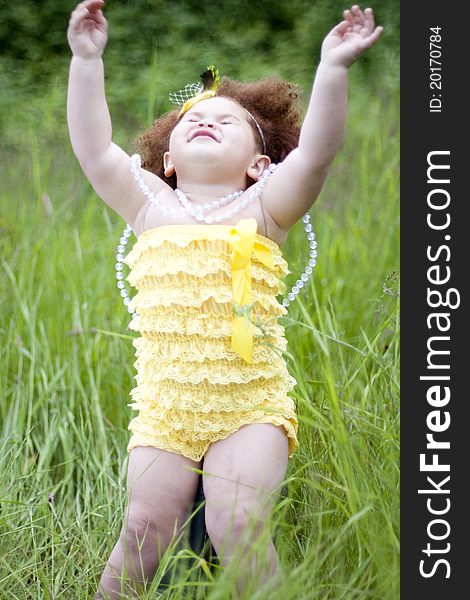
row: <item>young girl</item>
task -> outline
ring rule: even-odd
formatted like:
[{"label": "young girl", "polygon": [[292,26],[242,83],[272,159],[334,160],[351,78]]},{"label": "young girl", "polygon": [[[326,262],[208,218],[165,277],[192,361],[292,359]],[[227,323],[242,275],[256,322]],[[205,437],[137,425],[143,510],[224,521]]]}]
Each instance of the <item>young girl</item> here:
[{"label": "young girl", "polygon": [[[78,4],[69,21],[68,39],[72,52],[68,97],[68,124],[73,150],[97,194],[129,224],[138,240],[124,260],[132,270],[127,279],[138,291],[127,307],[134,315],[129,327],[141,333],[135,341],[138,385],[131,392],[138,415],[131,421],[125,523],[104,571],[96,598],[121,598],[121,575],[127,573],[133,585],[126,584],[125,597],[133,597],[153,578],[164,551],[192,508],[199,475],[189,467],[203,468],[206,530],[223,566],[239,561],[237,587],[241,594],[248,577],[258,576],[262,583],[274,582],[281,572],[272,541],[264,565],[247,551],[275,504],[291,457],[298,446],[296,409],[288,393],[296,382],[288,373],[282,351],[286,349],[284,331],[276,318],[285,313],[288,300],[282,304],[277,301],[287,267],[280,250],[290,228],[308,211],[321,190],[335,154],[341,146],[347,109],[348,67],[379,38],[383,28],[374,26],[373,11],[353,6],[325,38],[308,109],[300,131],[297,124],[300,112],[295,86],[274,78],[247,84],[217,78],[195,92],[181,107],[156,120],[136,142],[145,159],[142,166],[138,154],[131,158],[112,141],[111,122],[105,98],[102,55],[107,41],[107,23],[102,12],[105,0],[87,0]],[[125,287],[118,263],[118,287]],[[311,243],[311,258],[316,256],[315,243]],[[312,232],[306,217],[306,231]]]}]

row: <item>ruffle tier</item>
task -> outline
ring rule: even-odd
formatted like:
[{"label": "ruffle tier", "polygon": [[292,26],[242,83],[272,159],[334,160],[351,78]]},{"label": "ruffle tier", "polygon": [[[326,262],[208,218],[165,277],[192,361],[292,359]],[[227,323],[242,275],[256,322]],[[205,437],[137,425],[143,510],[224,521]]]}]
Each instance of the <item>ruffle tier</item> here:
[{"label": "ruffle tier", "polygon": [[[224,313],[231,314],[219,305],[219,314],[213,315],[202,313],[201,310],[187,311],[186,307],[179,305],[161,306],[145,310],[134,302],[129,306],[134,306],[139,314],[132,319],[128,327],[139,332],[150,339],[154,339],[162,334],[180,334],[192,336],[209,337],[215,340],[221,338],[228,338],[231,334],[231,318],[228,316],[224,318]],[[268,345],[273,341],[282,345],[282,337],[285,329],[271,317],[262,318],[259,313],[254,313],[254,336],[260,345]]]},{"label": "ruffle tier", "polygon": [[[197,260],[204,262],[204,257],[222,257],[229,262],[231,255],[231,249],[228,243],[230,236],[230,227],[225,225],[167,225],[149,229],[139,235],[137,241],[123,261],[132,268],[147,255],[155,256],[155,249],[160,248],[158,253],[164,262],[168,262],[168,258],[183,256],[187,253]],[[257,239],[271,251],[276,273],[283,276],[289,273],[288,265],[281,253],[278,245],[267,237],[257,234]],[[254,264],[263,265],[254,256],[252,260]],[[175,246],[183,250],[175,253]]]},{"label": "ruffle tier", "polygon": [[[160,279],[141,281],[141,290],[131,299],[130,307],[141,310],[173,305],[198,307],[203,314],[220,314],[222,310],[225,314],[232,313],[233,293],[229,286],[231,281],[226,282],[218,272],[218,277],[212,277],[194,284],[193,280],[186,277],[185,285],[173,285],[165,276]],[[278,316],[285,312],[285,308],[277,302],[276,298],[264,290],[261,282],[258,287],[257,294],[253,304],[256,309],[262,308]],[[217,309],[211,311],[211,305],[203,305],[213,299],[212,307]],[[224,307],[219,307],[220,304],[229,304],[229,311]]]},{"label": "ruffle tier", "polygon": [[154,382],[159,382],[166,379],[170,379],[183,383],[199,384],[206,381],[212,384],[227,385],[231,383],[248,383],[261,377],[270,379],[280,374],[287,380],[288,374],[285,364],[274,361],[240,366],[235,360],[229,363],[223,359],[200,362],[180,362],[176,360],[168,360],[162,356],[155,359],[146,360],[138,359],[134,364],[138,370],[136,377],[137,383]]},{"label": "ruffle tier", "polygon": [[[220,344],[217,337],[210,337],[199,335],[184,335],[176,333],[170,336],[163,332],[157,331],[150,336],[135,338],[132,343],[136,350],[135,355],[145,361],[150,360],[157,360],[164,356],[172,360],[199,362],[218,360],[223,359],[228,362],[241,360],[239,355],[224,344]],[[271,338],[267,338],[254,348],[254,363],[263,362],[273,360],[274,343],[278,344],[277,351],[280,353],[288,348],[285,337]]]},{"label": "ruffle tier", "polygon": [[177,225],[154,228],[142,233],[124,260],[131,269],[126,281],[138,291],[129,304],[137,312],[128,327],[141,333],[133,342],[136,352],[136,386],[130,392],[133,402],[128,405],[139,413],[128,425],[132,434],[127,451],[138,445],[150,445],[183,454],[197,461],[201,460],[211,443],[225,438],[243,425],[251,423],[271,423],[285,428],[289,441],[289,459],[298,445],[297,434],[298,425],[293,400],[287,395],[297,382],[289,375],[282,352],[286,350],[285,330],[276,320],[287,311],[275,298],[285,288],[281,279],[289,270],[276,243],[257,234],[257,240],[271,250],[272,266],[267,267],[253,256],[251,262],[251,276],[253,336],[253,359],[250,365],[234,351],[231,344],[232,321],[234,313],[231,273],[231,247],[229,241],[230,226]]},{"label": "ruffle tier", "polygon": [[[144,286],[147,279],[167,277],[169,285],[175,285],[179,287],[184,287],[188,277],[208,278],[211,274],[226,273],[227,277],[231,277],[230,260],[230,255],[221,252],[215,256],[201,256],[195,255],[195,247],[192,245],[178,249],[179,256],[175,258],[174,249],[161,246],[159,250],[159,260],[157,264],[154,260],[152,252],[142,253],[139,258],[128,278],[129,283],[133,285],[140,281]],[[251,277],[256,280],[265,282],[271,288],[275,288],[275,294],[284,293],[286,288],[282,280],[274,273],[268,270],[255,261],[251,267]],[[284,275],[284,270],[279,266],[279,274]],[[273,293],[268,288],[267,293]]]}]

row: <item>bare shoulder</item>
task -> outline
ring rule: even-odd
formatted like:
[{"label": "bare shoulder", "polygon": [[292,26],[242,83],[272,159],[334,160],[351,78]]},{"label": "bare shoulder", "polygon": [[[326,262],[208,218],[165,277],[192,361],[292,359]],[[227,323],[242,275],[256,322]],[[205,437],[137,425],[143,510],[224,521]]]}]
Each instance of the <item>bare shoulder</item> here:
[{"label": "bare shoulder", "polygon": [[[130,167],[130,156],[116,144],[111,143],[108,149],[99,156],[90,161],[81,163],[81,167],[94,189],[101,199],[133,227],[138,223],[148,208],[150,202],[137,184]],[[141,176],[148,187],[155,195],[170,187],[155,174],[141,168]]]}]

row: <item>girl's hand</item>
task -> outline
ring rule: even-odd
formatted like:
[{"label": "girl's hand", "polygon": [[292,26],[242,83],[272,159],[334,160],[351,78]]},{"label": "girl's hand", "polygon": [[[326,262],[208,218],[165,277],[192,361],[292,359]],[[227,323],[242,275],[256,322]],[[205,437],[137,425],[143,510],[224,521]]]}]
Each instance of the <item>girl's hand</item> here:
[{"label": "girl's hand", "polygon": [[86,0],[78,5],[72,13],[69,22],[67,36],[69,44],[74,56],[85,58],[98,58],[102,56],[107,40],[107,22],[101,10],[104,5],[104,0]]},{"label": "girl's hand", "polygon": [[332,29],[323,41],[321,53],[321,61],[326,64],[343,66],[348,67],[356,60],[363,51],[373,46],[379,38],[384,28],[380,26],[374,28],[374,20],[372,8],[366,8],[364,13],[358,5],[354,5],[350,10],[345,10],[343,14],[345,20]]}]

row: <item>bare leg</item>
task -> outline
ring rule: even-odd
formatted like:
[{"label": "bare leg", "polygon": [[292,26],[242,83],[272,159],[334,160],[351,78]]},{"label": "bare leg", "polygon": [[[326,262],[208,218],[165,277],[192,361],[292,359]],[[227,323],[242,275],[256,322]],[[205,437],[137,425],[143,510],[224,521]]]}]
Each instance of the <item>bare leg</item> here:
[{"label": "bare leg", "polygon": [[[201,468],[202,461],[197,462],[181,455],[152,447],[139,446],[131,450],[129,458],[127,478],[127,495],[128,499],[123,526],[117,543],[110,556],[101,578],[95,600],[118,600],[136,597],[154,577],[162,556],[171,541],[175,531],[177,536],[181,531],[181,527],[194,501],[199,474],[189,470],[188,467]],[[128,578],[128,582],[122,582],[122,591],[120,578]]]},{"label": "bare leg", "polygon": [[[223,566],[230,566],[236,570],[238,592],[242,594],[248,579],[255,580],[261,586],[273,585],[281,580],[282,574],[277,553],[264,524],[275,504],[288,466],[288,439],[284,428],[267,423],[245,425],[225,439],[212,444],[205,456],[203,482],[206,501],[205,511],[207,532]],[[260,551],[258,556],[254,553],[255,543],[259,539],[267,544],[258,544]]]}]

